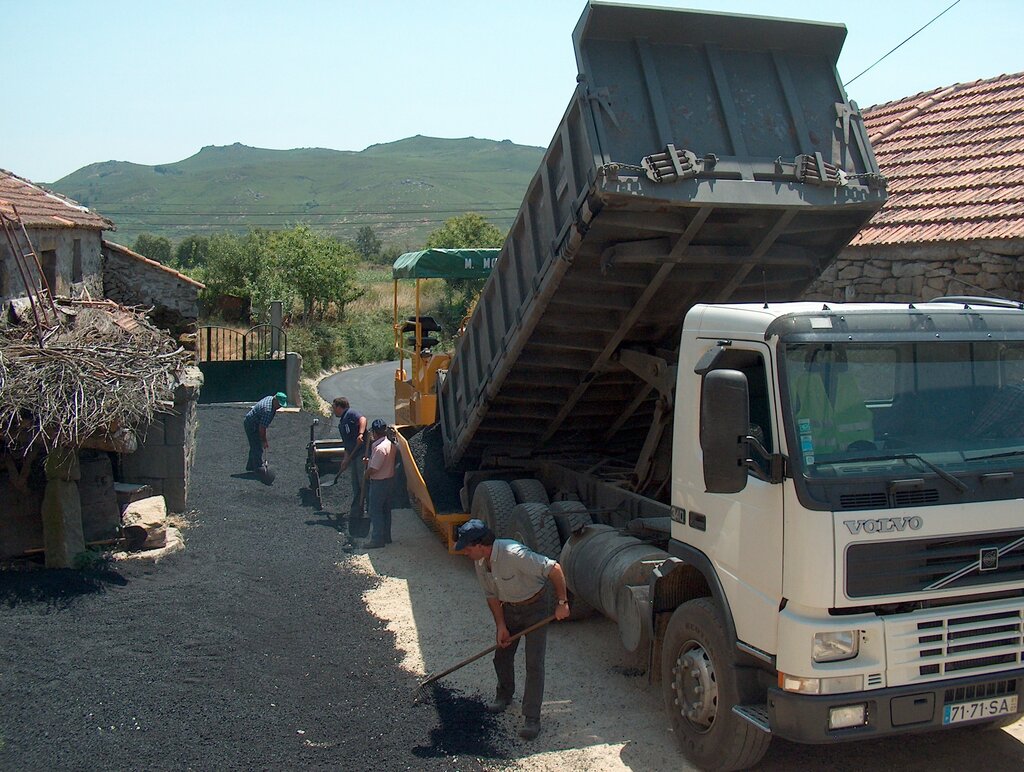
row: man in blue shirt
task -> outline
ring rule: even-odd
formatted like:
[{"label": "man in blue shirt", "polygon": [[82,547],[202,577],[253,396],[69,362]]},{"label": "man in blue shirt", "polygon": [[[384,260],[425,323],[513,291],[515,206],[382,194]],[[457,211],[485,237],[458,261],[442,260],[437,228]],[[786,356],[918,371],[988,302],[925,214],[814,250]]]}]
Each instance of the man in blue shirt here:
[{"label": "man in blue shirt", "polygon": [[349,531],[351,536],[353,521],[362,519],[363,513],[361,495],[365,466],[362,461],[365,448],[366,419],[362,414],[351,408],[349,398],[340,395],[333,400],[332,407],[335,417],[339,418],[339,431],[344,442],[345,454],[341,462],[338,473],[339,477],[347,468],[351,470],[352,501],[349,518]]},{"label": "man in blue shirt", "polygon": [[257,471],[264,465],[264,451],[269,448],[267,436],[267,430],[278,410],[283,407],[287,407],[287,397],[285,393],[279,391],[277,394],[265,397],[252,406],[246,414],[243,422],[249,445],[249,454],[246,471]]}]

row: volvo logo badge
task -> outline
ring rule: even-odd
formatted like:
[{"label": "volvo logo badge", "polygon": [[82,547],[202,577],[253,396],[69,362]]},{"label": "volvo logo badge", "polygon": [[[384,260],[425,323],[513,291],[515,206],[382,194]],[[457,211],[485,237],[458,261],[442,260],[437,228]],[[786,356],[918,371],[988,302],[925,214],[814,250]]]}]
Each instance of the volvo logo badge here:
[{"label": "volvo logo badge", "polygon": [[999,559],[999,549],[995,547],[983,548],[979,550],[979,558],[978,563],[980,572],[992,571],[998,569]]},{"label": "volvo logo badge", "polygon": [[849,520],[843,521],[852,535],[897,532],[902,532],[906,530],[920,530],[923,526],[923,520],[919,515],[909,517],[902,517],[856,520]]}]

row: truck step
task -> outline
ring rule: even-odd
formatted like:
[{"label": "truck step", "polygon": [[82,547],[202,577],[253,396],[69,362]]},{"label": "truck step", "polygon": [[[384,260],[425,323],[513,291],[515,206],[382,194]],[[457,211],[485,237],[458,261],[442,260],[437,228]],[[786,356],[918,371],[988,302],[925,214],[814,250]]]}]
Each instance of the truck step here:
[{"label": "truck step", "polygon": [[733,707],[732,711],[742,718],[746,720],[765,733],[771,734],[771,730],[767,707],[766,703],[758,705],[738,705]]}]

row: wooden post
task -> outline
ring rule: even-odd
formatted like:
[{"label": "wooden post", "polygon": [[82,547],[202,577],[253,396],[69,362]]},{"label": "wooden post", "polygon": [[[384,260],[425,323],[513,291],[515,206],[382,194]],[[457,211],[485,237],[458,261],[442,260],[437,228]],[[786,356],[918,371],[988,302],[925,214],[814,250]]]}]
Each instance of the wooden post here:
[{"label": "wooden post", "polygon": [[80,496],[77,482],[80,478],[77,450],[58,448],[50,452],[45,463],[47,482],[43,500],[42,513],[45,556],[45,565],[49,568],[71,568],[75,556],[86,550],[82,522]]}]

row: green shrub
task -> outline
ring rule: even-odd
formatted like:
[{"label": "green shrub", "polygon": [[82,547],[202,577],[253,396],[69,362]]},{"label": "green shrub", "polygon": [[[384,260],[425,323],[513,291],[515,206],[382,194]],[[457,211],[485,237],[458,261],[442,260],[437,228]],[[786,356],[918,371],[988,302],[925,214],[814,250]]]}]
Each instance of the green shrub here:
[{"label": "green shrub", "polygon": [[313,385],[309,382],[304,380],[300,384],[300,390],[302,399],[303,411],[314,415],[325,416],[326,413],[321,406]]},{"label": "green shrub", "polygon": [[347,362],[345,328],[343,324],[322,322],[311,325],[292,325],[287,332],[289,349],[298,353],[303,357],[303,373],[311,376],[325,370],[331,370]]},{"label": "green shrub", "polygon": [[371,362],[390,360],[394,358],[394,338],[391,314],[385,310],[375,310],[375,311],[349,315],[343,328],[347,360],[343,363],[363,364]]}]

